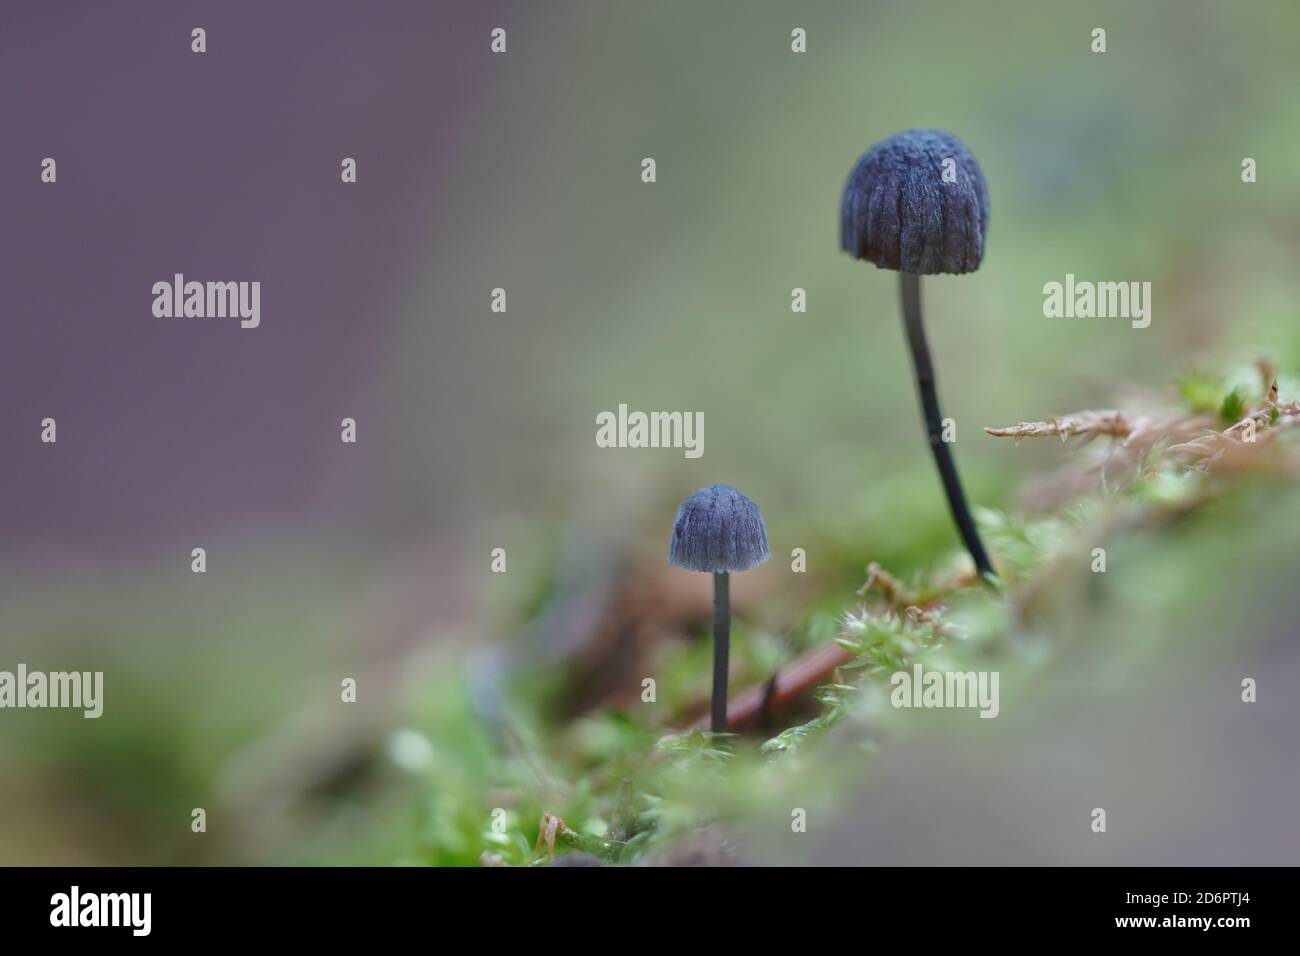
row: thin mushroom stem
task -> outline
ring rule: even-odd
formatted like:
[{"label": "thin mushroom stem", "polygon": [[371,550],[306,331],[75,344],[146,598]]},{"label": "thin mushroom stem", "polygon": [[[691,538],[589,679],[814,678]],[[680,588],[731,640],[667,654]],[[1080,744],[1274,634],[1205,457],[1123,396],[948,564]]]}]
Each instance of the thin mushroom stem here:
[{"label": "thin mushroom stem", "polygon": [[727,729],[727,701],[730,627],[729,572],[716,572],[714,576],[714,613],[713,636],[714,646],[713,679],[711,705],[711,729],[713,733],[725,733]]},{"label": "thin mushroom stem", "polygon": [[931,448],[945,491],[953,519],[981,578],[996,577],[969,510],[948,444],[942,440],[942,419],[937,396],[935,376],[923,327],[919,275],[901,271],[900,282],[904,324],[913,361],[918,390]]}]

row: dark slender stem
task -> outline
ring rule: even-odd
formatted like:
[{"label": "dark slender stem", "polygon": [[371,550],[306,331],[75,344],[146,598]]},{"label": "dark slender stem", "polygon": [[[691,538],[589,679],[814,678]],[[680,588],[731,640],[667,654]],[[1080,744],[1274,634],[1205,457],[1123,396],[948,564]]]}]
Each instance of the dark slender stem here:
[{"label": "dark slender stem", "polygon": [[941,477],[953,519],[980,575],[995,575],[978,534],[975,523],[969,511],[950,449],[942,437],[942,419],[937,396],[935,376],[923,327],[920,294],[920,276],[903,271],[900,276],[904,324],[913,361],[918,389],[932,452]]},{"label": "dark slender stem", "polygon": [[727,700],[730,626],[729,572],[714,573],[714,623],[713,628],[714,654],[711,708],[711,728],[714,733],[725,733],[727,729]]}]

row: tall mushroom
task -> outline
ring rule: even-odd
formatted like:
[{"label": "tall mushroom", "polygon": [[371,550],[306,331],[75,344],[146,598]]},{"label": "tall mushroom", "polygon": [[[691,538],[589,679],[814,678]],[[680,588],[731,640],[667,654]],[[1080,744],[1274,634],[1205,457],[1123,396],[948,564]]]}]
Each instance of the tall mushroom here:
[{"label": "tall mushroom", "polygon": [[995,574],[970,513],[948,444],[942,440],[942,422],[934,373],[922,322],[920,275],[961,274],[975,271],[981,263],[989,215],[989,203],[986,182],[974,156],[956,136],[940,129],[913,129],[896,134],[873,145],[859,160],[845,184],[841,207],[841,246],[851,256],[899,272],[903,318],[930,443],[954,520],[979,574],[989,580]]},{"label": "tall mushroom", "polygon": [[692,493],[681,505],[676,516],[668,557],[669,563],[691,570],[712,573],[714,582],[714,616],[713,629],[714,653],[711,707],[711,728],[714,733],[727,732],[727,696],[730,622],[729,573],[748,570],[766,561],[770,556],[764,520],[758,508],[750,499],[729,485],[716,484]]}]

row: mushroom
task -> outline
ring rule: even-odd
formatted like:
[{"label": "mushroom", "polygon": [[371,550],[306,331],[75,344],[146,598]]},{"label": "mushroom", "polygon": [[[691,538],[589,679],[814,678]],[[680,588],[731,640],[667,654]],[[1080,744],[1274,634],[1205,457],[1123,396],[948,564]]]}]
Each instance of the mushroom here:
[{"label": "mushroom", "polygon": [[989,214],[988,188],[977,161],[963,143],[951,133],[935,129],[913,129],[896,134],[873,145],[859,160],[845,184],[841,207],[841,247],[853,257],[899,272],[904,326],[913,361],[919,395],[932,450],[955,523],[980,575],[989,581],[996,579],[966,502],[951,452],[942,438],[942,422],[932,364],[922,322],[920,275],[961,274],[977,270],[982,258]]},{"label": "mushroom", "polygon": [[727,695],[730,624],[729,573],[748,570],[766,561],[770,556],[764,520],[757,506],[731,485],[715,484],[695,492],[684,501],[677,513],[668,555],[669,563],[689,570],[712,573],[714,582],[714,654],[711,708],[711,728],[714,733],[725,733],[727,729]]}]

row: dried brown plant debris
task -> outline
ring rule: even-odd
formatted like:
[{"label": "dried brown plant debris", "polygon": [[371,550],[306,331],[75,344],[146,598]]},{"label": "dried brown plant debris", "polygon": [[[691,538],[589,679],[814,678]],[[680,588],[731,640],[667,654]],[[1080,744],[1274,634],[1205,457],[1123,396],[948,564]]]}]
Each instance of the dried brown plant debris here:
[{"label": "dried brown plant debris", "polygon": [[[1087,458],[1082,468],[1076,463],[1030,488],[1027,496],[1033,505],[1046,508],[1095,489],[1120,487],[1166,464],[1203,473],[1262,469],[1279,465],[1278,458],[1267,458],[1259,453],[1283,432],[1300,424],[1300,401],[1279,404],[1275,365],[1264,358],[1255,363],[1261,377],[1262,394],[1254,403],[1243,406],[1244,417],[1225,428],[1215,415],[1164,405],[1153,399],[1150,408],[1086,411],[1042,421],[1023,421],[1011,426],[984,429],[990,436],[1018,440],[1057,436],[1063,441],[1076,438],[1075,446]],[[1279,463],[1286,469],[1300,468],[1300,457],[1293,453]],[[1096,439],[1106,437],[1112,441],[1084,450]]]},{"label": "dried brown plant debris", "polygon": [[912,602],[914,598],[899,579],[875,562],[871,562],[866,568],[866,580],[856,593],[860,596],[865,596],[874,589],[890,607],[898,607]]},{"label": "dried brown plant debris", "polygon": [[540,853],[544,850],[549,859],[554,859],[556,842],[558,837],[573,838],[579,837],[559,816],[549,813],[543,813],[540,820],[538,837],[535,848],[535,853]]},{"label": "dried brown plant debris", "polygon": [[1240,420],[1222,431],[1207,430],[1193,439],[1168,447],[1167,454],[1174,460],[1203,472],[1225,468],[1238,468],[1249,464],[1251,455],[1271,443],[1283,432],[1300,424],[1300,400],[1280,405],[1276,401],[1276,383],[1274,383],[1267,398],[1256,408]]},{"label": "dried brown plant debris", "polygon": [[1085,435],[1091,438],[1106,435],[1118,438],[1128,438],[1133,430],[1128,420],[1120,411],[1108,410],[1104,411],[1085,411],[1061,418],[1054,418],[1045,422],[1020,422],[1015,425],[998,428],[988,427],[984,429],[989,435],[996,437],[1007,437],[1015,439],[1055,436],[1065,440],[1071,437]]}]

